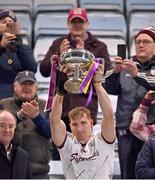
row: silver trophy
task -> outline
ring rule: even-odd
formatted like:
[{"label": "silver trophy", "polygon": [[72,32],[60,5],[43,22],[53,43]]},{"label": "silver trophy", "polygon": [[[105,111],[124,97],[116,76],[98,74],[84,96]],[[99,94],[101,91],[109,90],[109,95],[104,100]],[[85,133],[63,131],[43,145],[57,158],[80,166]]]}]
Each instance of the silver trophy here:
[{"label": "silver trophy", "polygon": [[93,54],[89,51],[85,49],[69,49],[69,50],[61,54],[60,59],[60,66],[67,66],[69,73],[67,73],[68,79],[65,83],[64,86],[65,90],[69,92],[70,93],[79,94],[81,93],[80,88],[82,82],[88,71],[88,70],[92,63],[95,58]]}]

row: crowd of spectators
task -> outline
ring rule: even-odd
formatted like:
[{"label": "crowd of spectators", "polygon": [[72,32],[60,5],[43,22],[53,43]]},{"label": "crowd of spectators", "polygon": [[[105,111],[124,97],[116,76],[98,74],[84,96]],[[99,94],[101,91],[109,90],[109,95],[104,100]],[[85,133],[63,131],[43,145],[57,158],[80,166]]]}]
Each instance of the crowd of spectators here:
[{"label": "crowd of spectators", "polygon": [[[58,67],[55,69],[57,76],[55,80],[56,88],[51,111],[44,111],[46,101],[38,98],[38,86],[35,74],[37,71],[37,64],[33,56],[32,50],[30,46],[23,43],[20,31],[20,25],[15,13],[9,9],[0,11],[0,110],[0,163],[4,173],[0,173],[0,178],[19,178],[48,179],[49,165],[49,160],[61,160],[65,178],[105,178],[111,179],[113,174],[114,158],[114,144],[117,136],[119,160],[122,179],[146,178],[150,179],[154,178],[155,165],[153,152],[154,148],[154,119],[153,115],[154,111],[154,93],[155,59],[155,28],[151,26],[140,30],[136,35],[134,39],[136,54],[132,57],[122,57],[119,53],[112,66],[106,43],[99,40],[88,30],[89,26],[89,21],[86,10],[80,8],[76,8],[69,11],[66,21],[69,32],[66,36],[54,40],[42,61],[38,69],[44,77],[52,76],[53,56],[59,56],[70,49],[84,49],[90,51],[94,55],[97,68],[91,81],[93,90],[91,100],[88,106],[84,107],[88,99],[91,92],[75,94],[69,92],[64,88],[64,84],[68,78],[70,71],[69,66]],[[91,129],[97,123],[98,103],[99,102],[103,115],[101,125],[101,131],[92,136]],[[118,95],[116,114],[113,113],[112,106],[107,94]],[[20,165],[20,159],[24,165]],[[97,170],[99,165],[101,170]]]}]

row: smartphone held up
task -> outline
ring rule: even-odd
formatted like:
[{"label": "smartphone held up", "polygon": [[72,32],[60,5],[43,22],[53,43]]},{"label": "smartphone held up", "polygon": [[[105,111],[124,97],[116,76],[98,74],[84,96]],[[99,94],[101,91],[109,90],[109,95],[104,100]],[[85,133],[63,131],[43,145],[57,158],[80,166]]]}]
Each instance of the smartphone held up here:
[{"label": "smartphone held up", "polygon": [[117,56],[121,57],[123,60],[126,59],[126,45],[124,44],[118,44],[117,47]]}]

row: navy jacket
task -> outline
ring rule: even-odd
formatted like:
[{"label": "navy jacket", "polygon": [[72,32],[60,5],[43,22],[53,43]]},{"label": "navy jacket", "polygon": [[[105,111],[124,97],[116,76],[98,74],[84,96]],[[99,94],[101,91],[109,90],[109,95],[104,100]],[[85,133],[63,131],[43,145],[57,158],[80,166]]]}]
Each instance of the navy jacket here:
[{"label": "navy jacket", "polygon": [[37,70],[37,64],[33,56],[33,54],[31,48],[27,45],[22,44],[18,46],[16,51],[13,51],[8,48],[2,48],[0,45],[0,88],[0,99],[13,96],[13,84],[15,77],[19,71],[28,70],[33,71],[35,74]]},{"label": "navy jacket", "polygon": [[136,163],[135,171],[136,177],[136,178],[141,179],[155,179],[155,135],[151,137],[150,138],[143,146],[140,152],[139,153]]}]

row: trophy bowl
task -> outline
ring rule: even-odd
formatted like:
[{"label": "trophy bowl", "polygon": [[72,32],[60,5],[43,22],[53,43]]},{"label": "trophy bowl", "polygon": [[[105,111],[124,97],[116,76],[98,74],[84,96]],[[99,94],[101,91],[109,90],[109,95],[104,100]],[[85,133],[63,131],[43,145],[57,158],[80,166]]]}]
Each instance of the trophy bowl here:
[{"label": "trophy bowl", "polygon": [[67,73],[68,79],[65,83],[64,86],[65,90],[69,92],[70,93],[79,94],[81,93],[80,88],[82,82],[88,70],[92,63],[95,58],[93,54],[89,51],[85,49],[81,49],[75,48],[77,49],[70,49],[67,51],[61,54],[60,59],[60,66],[65,66],[68,68],[68,72],[70,73]]}]

